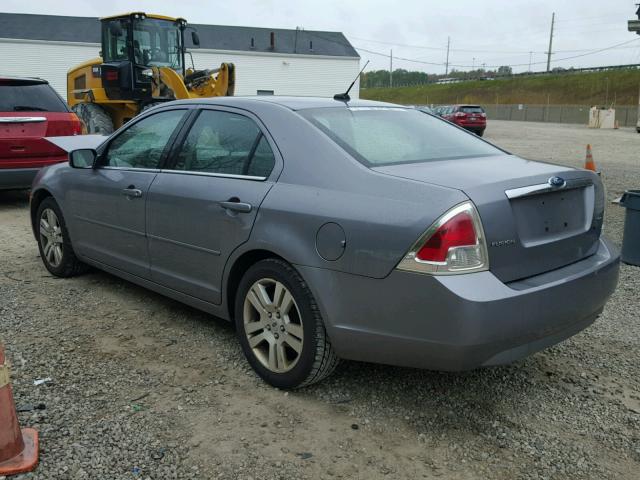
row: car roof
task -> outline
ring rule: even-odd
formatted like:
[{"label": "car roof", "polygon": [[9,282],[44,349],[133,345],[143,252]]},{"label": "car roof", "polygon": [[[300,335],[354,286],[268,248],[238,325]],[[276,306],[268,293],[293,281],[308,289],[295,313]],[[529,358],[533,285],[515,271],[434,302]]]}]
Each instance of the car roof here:
[{"label": "car roof", "polygon": [[170,103],[175,104],[193,103],[217,105],[241,106],[257,102],[273,104],[279,105],[294,110],[298,110],[316,108],[339,107],[390,107],[411,108],[395,104],[375,101],[355,99],[346,102],[324,97],[306,97],[284,96],[260,96],[219,97],[181,100]]},{"label": "car roof", "polygon": [[20,77],[5,75],[0,74],[0,82],[15,84],[13,85],[20,84],[30,85],[37,84],[48,84],[48,81],[37,77]]}]

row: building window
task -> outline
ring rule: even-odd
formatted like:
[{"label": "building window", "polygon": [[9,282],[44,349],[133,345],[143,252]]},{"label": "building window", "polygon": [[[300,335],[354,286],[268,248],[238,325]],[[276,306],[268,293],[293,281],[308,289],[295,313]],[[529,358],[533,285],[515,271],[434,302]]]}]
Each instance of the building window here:
[{"label": "building window", "polygon": [[257,90],[257,95],[274,95],[274,90]]}]

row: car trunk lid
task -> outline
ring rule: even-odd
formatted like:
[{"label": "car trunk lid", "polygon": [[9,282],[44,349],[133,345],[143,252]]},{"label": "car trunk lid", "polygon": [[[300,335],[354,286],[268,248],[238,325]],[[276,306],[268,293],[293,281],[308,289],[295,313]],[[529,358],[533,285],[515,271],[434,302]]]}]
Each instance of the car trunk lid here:
[{"label": "car trunk lid", "polygon": [[[504,282],[514,281],[565,266],[595,253],[602,226],[604,203],[602,185],[598,177],[592,172],[525,160],[511,155],[490,156],[375,167],[378,172],[462,190],[475,204],[480,215],[487,240],[491,271]],[[549,180],[557,177],[554,183]]]}]

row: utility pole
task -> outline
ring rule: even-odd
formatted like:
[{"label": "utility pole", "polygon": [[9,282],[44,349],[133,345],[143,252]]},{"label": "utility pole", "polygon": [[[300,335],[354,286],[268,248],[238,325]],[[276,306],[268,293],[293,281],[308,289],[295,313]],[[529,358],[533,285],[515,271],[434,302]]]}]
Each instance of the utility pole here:
[{"label": "utility pole", "polygon": [[547,67],[546,72],[550,72],[552,49],[553,36],[555,19],[555,12],[553,12],[552,15],[550,34],[549,42],[549,46],[547,54]]},{"label": "utility pole", "polygon": [[531,72],[532,57],[533,53],[531,50],[529,53],[529,63],[528,72]]},{"label": "utility pole", "polygon": [[393,86],[392,75],[393,77],[393,53],[391,48],[390,53],[390,80],[389,85],[391,89]]},{"label": "utility pole", "polygon": [[450,37],[448,37],[447,45],[446,62],[445,72],[445,76],[448,75],[449,61],[450,42]]}]

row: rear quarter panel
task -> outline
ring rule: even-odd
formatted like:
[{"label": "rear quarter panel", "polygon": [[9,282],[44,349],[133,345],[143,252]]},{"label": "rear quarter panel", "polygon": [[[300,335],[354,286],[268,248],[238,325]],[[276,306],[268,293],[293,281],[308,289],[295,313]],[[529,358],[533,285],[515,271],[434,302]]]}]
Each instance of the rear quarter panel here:
[{"label": "rear quarter panel", "polygon": [[[284,108],[272,108],[267,112],[256,112],[267,125],[283,157],[284,165],[282,174],[260,207],[249,243],[243,248],[261,248],[273,251],[295,264],[331,269],[378,278],[388,275],[421,234],[447,209],[466,200],[466,196],[459,190],[398,178],[372,171],[355,160],[311,124],[294,112]],[[325,260],[317,251],[316,240],[319,228],[329,222],[340,224],[345,233],[346,244],[343,255],[336,260]]]}]

